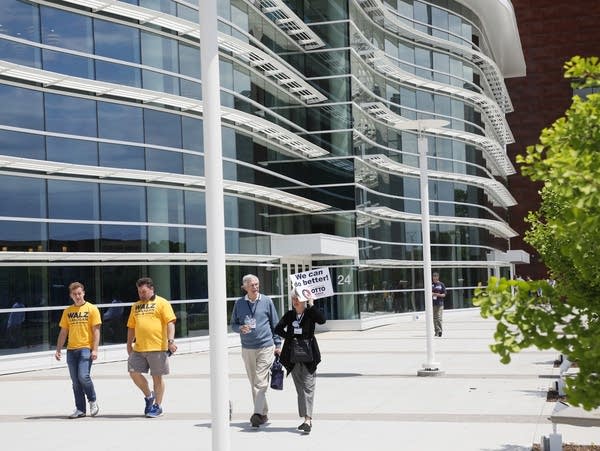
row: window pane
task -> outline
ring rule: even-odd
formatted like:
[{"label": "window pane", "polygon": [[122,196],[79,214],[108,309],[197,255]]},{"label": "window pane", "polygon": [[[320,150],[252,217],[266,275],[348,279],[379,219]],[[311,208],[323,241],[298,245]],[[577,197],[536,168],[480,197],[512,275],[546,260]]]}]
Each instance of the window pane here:
[{"label": "window pane", "polygon": [[100,165],[103,166],[133,169],[139,169],[143,170],[145,166],[144,154],[145,152],[144,148],[140,147],[102,143],[99,143],[99,155]]},{"label": "window pane", "polygon": [[46,243],[46,224],[34,222],[0,221],[0,251],[43,251]]},{"label": "window pane", "polygon": [[146,201],[145,190],[143,187],[135,186],[119,185],[103,184],[100,189],[102,212],[102,220],[115,221],[135,221],[146,222]]},{"label": "window pane", "polygon": [[177,115],[151,110],[144,110],[144,117],[145,143],[152,144],[180,148],[181,146],[181,117]]},{"label": "window pane", "polygon": [[83,99],[47,93],[45,96],[45,107],[47,120],[46,125],[48,131],[60,132],[77,135],[96,136],[96,102],[92,100]]},{"label": "window pane", "polygon": [[174,72],[178,72],[178,62],[177,41],[146,32],[141,32],[142,64],[149,66]]},{"label": "window pane", "polygon": [[184,220],[184,215],[183,192],[177,190],[162,188],[154,188],[150,187],[147,189],[148,203],[148,222],[176,224],[183,224]]},{"label": "window pane", "polygon": [[64,48],[72,50],[76,50],[88,53],[93,53],[92,23],[91,18],[78,14],[68,12],[53,8],[41,7],[42,43]]},{"label": "window pane", "polygon": [[95,50],[97,55],[103,56],[135,63],[140,63],[140,42],[139,31],[135,28],[96,19],[94,23]]},{"label": "window pane", "polygon": [[101,252],[142,252],[146,251],[147,236],[146,227],[144,226],[105,225],[101,227]]},{"label": "window pane", "polygon": [[48,250],[52,252],[93,252],[97,251],[97,242],[99,238],[99,230],[100,226],[95,224],[49,224],[49,233]]},{"label": "window pane", "polygon": [[104,138],[129,141],[138,142],[143,142],[143,110],[140,108],[104,102],[98,102],[98,129],[99,137]]},{"label": "window pane", "polygon": [[20,127],[44,130],[43,97],[42,93],[26,89],[0,84],[0,105],[10,105],[12,108],[0,107],[0,124]]},{"label": "window pane", "polygon": [[203,192],[189,191],[184,192],[185,204],[185,224],[204,225],[206,224],[205,207],[205,195]]},{"label": "window pane", "polygon": [[43,69],[49,71],[56,72],[67,75],[91,79],[94,79],[94,59],[77,56],[55,51],[47,50],[43,50],[42,53]]},{"label": "window pane", "polygon": [[44,201],[45,197],[45,185],[43,180],[34,178],[7,176],[0,176],[0,216],[32,217],[37,218],[46,216],[46,210]]},{"label": "window pane", "polygon": [[135,87],[142,87],[141,76],[141,70],[138,68],[126,66],[119,64],[96,60],[95,62],[96,74],[96,80],[103,81]]},{"label": "window pane", "polygon": [[155,171],[175,173],[183,173],[183,165],[182,154],[170,151],[164,151],[153,149],[147,149],[146,158],[146,169],[150,171]]},{"label": "window pane", "polygon": [[45,159],[44,137],[40,135],[0,130],[0,148],[3,155],[17,156],[18,157],[40,159]]},{"label": "window pane", "polygon": [[46,147],[47,149],[47,159],[49,160],[77,164],[97,166],[98,162],[98,152],[96,142],[61,138],[47,137]]},{"label": "window pane", "polygon": [[38,6],[28,3],[20,1],[2,1],[0,4],[0,18],[10,18],[10,20],[2,20],[2,33],[5,34],[35,42],[39,42],[40,38],[39,31],[39,19]]},{"label": "window pane", "polygon": [[66,181],[60,180],[48,180],[48,218],[91,220],[99,220],[98,195],[98,186],[94,183]]}]

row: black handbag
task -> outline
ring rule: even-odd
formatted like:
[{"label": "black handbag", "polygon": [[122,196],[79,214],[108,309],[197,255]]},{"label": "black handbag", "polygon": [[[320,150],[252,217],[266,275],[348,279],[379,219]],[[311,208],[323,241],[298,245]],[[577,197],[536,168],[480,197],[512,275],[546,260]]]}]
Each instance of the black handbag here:
[{"label": "black handbag", "polygon": [[293,363],[300,363],[313,362],[312,339],[308,338],[293,338],[292,340],[290,354],[290,361]]},{"label": "black handbag", "polygon": [[277,354],[271,368],[271,380],[270,385],[272,389],[279,390],[283,390],[284,372],[283,367]]}]

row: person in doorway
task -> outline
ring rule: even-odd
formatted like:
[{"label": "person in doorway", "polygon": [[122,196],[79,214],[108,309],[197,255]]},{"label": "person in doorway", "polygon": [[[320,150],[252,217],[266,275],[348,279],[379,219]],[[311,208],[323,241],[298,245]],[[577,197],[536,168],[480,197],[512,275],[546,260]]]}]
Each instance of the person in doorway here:
[{"label": "person in doorway", "polygon": [[[275,332],[284,339],[280,361],[290,375],[291,372],[297,393],[298,412],[303,421],[297,428],[306,434],[311,433],[312,427],[313,409],[316,380],[316,369],[321,360],[321,354],[314,334],[315,330],[315,324],[324,324],[326,320],[322,312],[314,306],[314,301],[311,295],[306,298],[301,297],[295,288],[291,295],[293,309],[289,310],[281,319],[275,328]],[[294,340],[308,340],[310,350],[306,359],[296,359],[293,350]],[[305,360],[301,362],[296,360]]]},{"label": "person in doorway", "polygon": [[443,282],[439,281],[439,273],[435,272],[432,275],[432,288],[433,310],[433,318],[434,322],[435,336],[442,337],[442,327],[444,304],[444,300],[446,296],[446,288]]},{"label": "person in doorway", "polygon": [[[143,393],[145,402],[144,415],[149,418],[160,417],[163,413],[162,405],[165,389],[163,376],[169,374],[169,367],[168,356],[176,352],[177,348],[174,338],[176,317],[170,303],[165,299],[155,294],[155,288],[152,279],[148,277],[142,277],[136,283],[139,300],[132,305],[127,324],[127,336],[128,370],[131,378],[135,384]],[[149,370],[151,375],[153,384],[153,390],[150,389],[148,381],[145,375]]]},{"label": "person in doorway", "polygon": [[69,418],[74,419],[86,416],[86,396],[89,404],[89,412],[91,416],[96,416],[99,412],[94,385],[90,375],[92,363],[98,356],[98,349],[100,338],[100,331],[101,319],[99,309],[94,305],[85,300],[85,293],[83,284],[76,282],[69,284],[69,294],[74,304],[63,311],[59,324],[60,328],[55,355],[56,360],[61,360],[62,355],[61,350],[67,341],[67,363],[72,384],[76,408]]},{"label": "person in doorway", "polygon": [[278,316],[272,300],[267,296],[259,292],[260,285],[258,277],[248,273],[242,280],[242,288],[246,291],[246,295],[238,299],[235,303],[230,322],[232,331],[240,334],[242,350],[242,357],[251,387],[254,407],[250,422],[253,427],[258,427],[268,421],[268,405],[266,397],[266,392],[269,386],[269,376],[275,353],[280,355],[281,338],[275,334],[274,329],[278,321]]}]

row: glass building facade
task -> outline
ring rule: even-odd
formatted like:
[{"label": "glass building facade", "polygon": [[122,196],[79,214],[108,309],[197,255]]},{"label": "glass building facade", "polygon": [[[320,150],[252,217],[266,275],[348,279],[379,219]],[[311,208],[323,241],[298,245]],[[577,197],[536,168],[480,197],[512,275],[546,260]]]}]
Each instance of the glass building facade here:
[{"label": "glass building facade", "polygon": [[[512,108],[495,55],[500,44],[490,41],[484,21],[468,3],[451,0],[218,0],[228,308],[240,294],[241,277],[248,272],[259,276],[263,290],[283,310],[287,304],[287,274],[312,267],[329,266],[336,295],[320,302],[331,320],[349,320],[424,309],[417,132],[401,129],[402,120],[445,119],[448,127],[428,130],[428,164],[433,268],[450,289],[448,308],[469,307],[473,288],[492,272],[508,274],[510,262],[495,257],[508,251],[514,231],[507,225],[507,208],[515,203],[504,183],[514,169],[506,155],[506,146],[513,139],[504,117]],[[6,354],[47,350],[55,343],[60,312],[69,303],[67,286],[74,280],[86,285],[86,297],[117,321],[103,327],[103,344],[124,342],[128,304],[137,298],[135,282],[141,276],[153,277],[159,294],[173,301],[178,318],[176,336],[191,337],[208,333],[208,307],[204,154],[203,135],[198,0],[3,0],[0,7],[0,352]],[[301,246],[306,235],[341,238],[356,246],[356,253],[310,253]],[[295,255],[277,253],[274,237],[297,238]]]}]

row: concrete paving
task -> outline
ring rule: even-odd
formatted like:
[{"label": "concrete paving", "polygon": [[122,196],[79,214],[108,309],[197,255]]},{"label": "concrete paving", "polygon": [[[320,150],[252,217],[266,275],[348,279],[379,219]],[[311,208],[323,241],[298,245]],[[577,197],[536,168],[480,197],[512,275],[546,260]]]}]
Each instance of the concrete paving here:
[{"label": "concrete paving", "polygon": [[[230,430],[231,450],[330,450],[349,451],[388,450],[525,451],[553,430],[548,418],[556,404],[545,401],[547,391],[559,373],[552,365],[557,353],[532,349],[517,354],[510,365],[504,365],[489,350],[495,322],[481,319],[476,309],[457,312],[445,311],[444,336],[434,340],[436,357],[446,375],[439,377],[416,377],[426,357],[425,326],[422,318],[360,332],[325,332],[317,335],[324,360],[319,367],[312,434],[306,436],[299,434],[295,392],[291,376],[285,379],[283,391],[269,390],[270,422],[256,430],[249,423],[252,407],[249,385],[244,372],[239,348],[229,349],[229,383],[233,414]],[[67,368],[58,368],[0,376],[0,441],[2,450],[79,450],[94,451],[143,449],[148,450],[211,450],[209,356],[207,352],[174,355],[171,359],[172,374],[168,376],[163,418],[144,419],[142,397],[127,375],[125,362],[95,363],[92,370],[100,407],[100,416],[71,420],[65,418],[74,408]],[[564,441],[585,444],[600,443],[600,429],[559,425]]]}]

